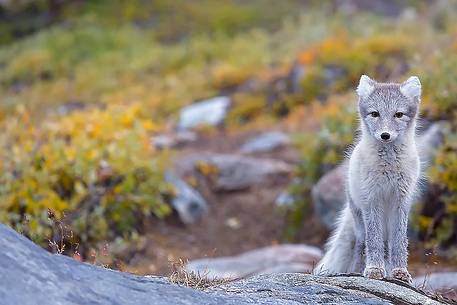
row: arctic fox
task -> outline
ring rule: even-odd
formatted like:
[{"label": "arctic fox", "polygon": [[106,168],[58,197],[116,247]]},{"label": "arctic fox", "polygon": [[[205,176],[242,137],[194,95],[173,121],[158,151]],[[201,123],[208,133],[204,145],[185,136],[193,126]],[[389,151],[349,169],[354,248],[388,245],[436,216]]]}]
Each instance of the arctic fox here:
[{"label": "arctic fox", "polygon": [[357,89],[358,98],[358,109],[362,134],[350,157],[346,183],[347,203],[342,212],[335,231],[328,241],[326,254],[314,270],[315,274],[361,273],[367,278],[380,279],[387,276],[411,283],[411,277],[407,269],[408,244],[407,235],[408,215],[412,201],[417,190],[420,173],[420,163],[415,140],[416,119],[418,114],[421,92],[421,84],[417,76],[413,76],[401,84],[393,83],[378,83],[363,74]]}]

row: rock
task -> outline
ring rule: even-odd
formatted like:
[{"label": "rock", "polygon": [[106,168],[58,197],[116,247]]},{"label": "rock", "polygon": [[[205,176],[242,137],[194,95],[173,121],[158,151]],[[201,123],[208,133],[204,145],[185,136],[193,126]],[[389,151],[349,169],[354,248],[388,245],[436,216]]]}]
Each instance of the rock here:
[{"label": "rock", "polygon": [[61,116],[63,116],[73,112],[80,111],[84,110],[87,106],[88,105],[80,101],[70,101],[65,103],[64,103],[57,108],[57,113]]},{"label": "rock", "polygon": [[275,149],[283,146],[289,144],[290,140],[287,134],[280,132],[269,132],[258,136],[254,138],[243,144],[240,150],[241,152],[246,153],[269,152]]},{"label": "rock", "polygon": [[247,93],[258,92],[262,90],[263,90],[263,85],[261,81],[256,79],[249,79],[243,83],[236,88],[236,93]]},{"label": "rock", "polygon": [[[307,65],[298,61],[292,65],[292,66],[288,75],[287,80],[287,94],[303,94],[303,81],[306,77],[308,72]],[[326,88],[330,88],[334,87],[336,83],[345,77],[347,73],[344,67],[337,65],[325,65],[323,68],[323,81]],[[327,95],[323,95],[318,97],[322,100],[326,100]]]},{"label": "rock", "polygon": [[415,304],[444,304],[445,300],[437,297],[428,296],[424,293],[409,286],[397,284],[393,282],[373,280],[369,280],[360,276],[344,276],[322,277],[304,274],[295,274],[287,273],[285,274],[279,274],[261,275],[247,279],[230,283],[222,286],[209,289],[210,292],[215,291],[223,293],[235,294],[238,296],[249,296],[253,304],[367,304],[400,304],[404,305]]},{"label": "rock", "polygon": [[[278,76],[272,77],[268,84],[268,85],[265,89],[267,93],[266,103],[268,109],[273,109],[274,105],[281,102],[281,98],[287,94],[292,91],[292,83],[290,77],[292,77],[294,73],[290,72],[288,76]],[[283,115],[287,114],[287,109],[286,105],[280,105],[279,109],[274,108],[278,115]]]},{"label": "rock", "polygon": [[312,189],[312,199],[315,213],[323,224],[329,229],[333,229],[335,224],[335,220],[339,212],[344,205],[346,200],[345,193],[345,185],[347,161],[324,175]]},{"label": "rock", "polygon": [[158,136],[154,136],[151,138],[151,142],[154,147],[158,149],[167,149],[172,148],[176,145],[175,140],[172,136],[168,135],[156,135]]},{"label": "rock", "polygon": [[189,105],[183,108],[180,113],[180,117],[178,125],[178,129],[183,130],[188,129],[202,125],[207,125],[214,126],[218,125],[223,122],[226,116],[228,108],[230,104],[230,98],[225,96],[218,96],[220,97],[215,97]]},{"label": "rock", "polygon": [[195,260],[190,262],[186,265],[186,270],[200,274],[212,279],[219,279],[223,278],[238,279],[253,275],[262,274],[284,272],[308,272],[312,269],[314,264],[318,262],[322,256],[322,252],[319,248],[303,245],[299,245],[285,244],[283,245],[272,246],[254,250],[235,256],[230,257],[208,258]]},{"label": "rock", "polygon": [[287,191],[282,191],[278,196],[275,201],[276,206],[281,207],[291,207],[294,205],[295,201],[295,199],[293,195],[292,195]]},{"label": "rock", "polygon": [[207,204],[205,200],[200,194],[200,193],[190,186],[185,182],[174,175],[168,171],[165,176],[167,182],[171,184],[175,187],[176,193],[174,197],[171,201],[172,206],[177,212],[179,216],[183,223],[188,224],[192,224],[197,222],[201,217],[207,213],[208,208]]},{"label": "rock", "polygon": [[443,129],[444,122],[441,122],[433,124],[422,133],[419,138],[417,144],[418,150],[421,154],[420,156],[421,162],[428,165],[435,155],[437,149],[442,145],[443,141],[443,133],[442,129]]},{"label": "rock", "polygon": [[183,130],[178,132],[174,134],[160,134],[155,136],[151,138],[151,142],[154,147],[158,149],[166,149],[175,148],[184,145],[188,143],[193,142],[197,139],[197,134],[191,131]]},{"label": "rock", "polygon": [[414,286],[419,287],[428,291],[442,294],[447,295],[449,294],[449,297],[457,298],[457,272],[438,272],[417,277],[413,279]]},{"label": "rock", "polygon": [[204,305],[208,304],[229,305],[267,304],[271,305],[318,304],[443,304],[420,292],[408,287],[387,282],[349,276],[327,278],[302,274],[284,274],[264,275],[207,289],[203,291],[180,286],[170,283],[166,278],[151,276],[141,277],[79,262],[68,257],[50,254],[4,225],[0,225],[0,304],[8,304],[37,305],[35,304],[60,305],[92,304],[103,305],[121,304],[126,305],[172,305]]},{"label": "rock", "polygon": [[298,62],[295,62],[290,70],[288,77],[289,81],[290,88],[289,92],[293,94],[299,94],[303,93],[303,89],[302,85],[303,75],[305,74],[305,70],[304,65]]},{"label": "rock", "polygon": [[[325,226],[329,229],[333,228],[337,215],[344,205],[346,200],[344,183],[346,174],[347,162],[344,162],[332,170],[322,177],[312,189],[312,196],[314,208],[318,217]],[[432,161],[435,151],[442,144],[441,123],[434,123],[418,137],[417,144],[422,164],[428,164],[431,159]],[[412,230],[410,234],[414,234]]]},{"label": "rock", "polygon": [[207,178],[213,191],[238,191],[247,189],[252,186],[265,182],[268,178],[277,179],[287,177],[293,168],[288,164],[282,161],[264,158],[254,158],[238,155],[203,153],[198,155],[188,156],[184,159],[177,161],[175,167],[181,176],[194,175],[197,169],[200,169],[200,172],[204,172],[206,168],[209,173],[203,173]]},{"label": "rock", "polygon": [[326,87],[332,87],[340,80],[345,77],[347,73],[344,67],[339,65],[326,65],[324,68],[323,74],[324,82]]},{"label": "rock", "polygon": [[225,221],[225,225],[230,228],[234,230],[237,230],[241,228],[242,226],[238,218],[236,217],[230,217]]}]

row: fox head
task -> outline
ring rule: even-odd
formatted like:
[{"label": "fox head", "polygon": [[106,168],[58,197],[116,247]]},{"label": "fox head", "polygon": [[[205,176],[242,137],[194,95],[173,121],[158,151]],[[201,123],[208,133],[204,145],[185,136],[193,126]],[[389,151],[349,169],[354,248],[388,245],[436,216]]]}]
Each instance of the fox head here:
[{"label": "fox head", "polygon": [[367,75],[362,75],[357,90],[359,98],[358,108],[363,130],[378,141],[382,143],[390,143],[394,142],[408,131],[415,127],[415,122],[419,108],[421,92],[421,84],[417,76],[412,76],[402,83],[379,83],[371,79]]}]

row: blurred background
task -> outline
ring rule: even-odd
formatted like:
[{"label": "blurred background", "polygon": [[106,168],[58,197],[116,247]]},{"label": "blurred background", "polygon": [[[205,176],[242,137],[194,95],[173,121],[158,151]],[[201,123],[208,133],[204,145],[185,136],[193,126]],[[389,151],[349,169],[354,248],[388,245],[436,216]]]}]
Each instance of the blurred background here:
[{"label": "blurred background", "polygon": [[343,171],[340,165],[357,129],[355,88],[362,73],[380,81],[403,81],[410,75],[418,75],[423,85],[422,113],[419,142],[423,144],[422,160],[429,162],[422,194],[413,207],[410,228],[411,273],[416,276],[457,269],[457,67],[457,4],[453,1],[275,0],[112,1],[102,0],[0,0],[0,220],[55,254],[61,253],[86,262],[140,274],[170,275],[176,264],[189,270],[217,276],[243,277],[261,272],[310,270],[320,256],[323,245],[344,202]]}]

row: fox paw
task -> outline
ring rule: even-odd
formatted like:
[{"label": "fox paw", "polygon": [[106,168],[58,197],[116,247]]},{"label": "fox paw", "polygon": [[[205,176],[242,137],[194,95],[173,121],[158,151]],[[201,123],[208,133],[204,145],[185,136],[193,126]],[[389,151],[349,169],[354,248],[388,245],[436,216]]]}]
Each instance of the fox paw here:
[{"label": "fox paw", "polygon": [[379,280],[384,278],[386,274],[386,272],[384,268],[378,267],[366,267],[363,274],[365,278],[366,277],[372,279],[377,279]]},{"label": "fox paw", "polygon": [[392,278],[411,284],[412,282],[412,278],[406,268],[394,268],[391,273],[392,277]]}]

